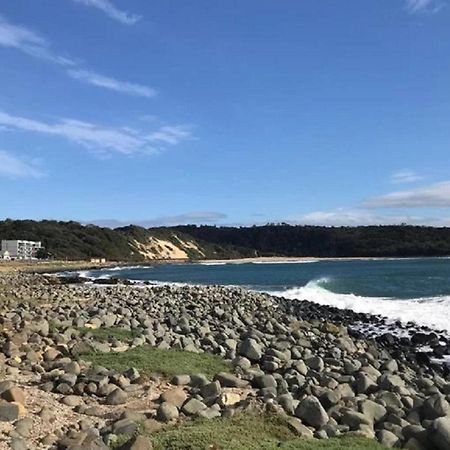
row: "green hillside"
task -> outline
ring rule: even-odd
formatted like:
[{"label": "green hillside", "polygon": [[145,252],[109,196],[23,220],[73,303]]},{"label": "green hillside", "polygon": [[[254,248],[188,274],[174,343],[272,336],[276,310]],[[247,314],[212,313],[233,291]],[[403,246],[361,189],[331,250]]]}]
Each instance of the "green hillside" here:
[{"label": "green hillside", "polygon": [[329,227],[293,226],[284,224],[246,227],[181,226],[173,227],[160,227],[148,229],[136,226],[130,226],[114,229],[104,228],[93,225],[83,225],[77,222],[17,220],[8,220],[0,221],[0,239],[15,239],[40,240],[52,258],[59,259],[80,260],[95,257],[104,257],[110,260],[125,261],[143,261],[147,259],[159,259],[159,251],[164,250],[166,259],[170,258],[170,250],[176,249],[190,259],[223,259],[260,256],[321,257],[399,257],[424,256],[450,256],[450,228],[417,227],[411,226]]}]

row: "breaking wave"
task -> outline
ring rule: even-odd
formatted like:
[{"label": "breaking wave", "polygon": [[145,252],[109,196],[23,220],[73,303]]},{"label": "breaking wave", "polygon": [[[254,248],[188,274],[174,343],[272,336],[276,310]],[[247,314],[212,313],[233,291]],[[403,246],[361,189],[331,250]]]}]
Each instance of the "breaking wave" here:
[{"label": "breaking wave", "polygon": [[311,301],[323,305],[352,310],[356,312],[384,316],[393,321],[398,320],[404,323],[413,322],[419,325],[427,326],[434,329],[450,331],[450,296],[425,297],[410,299],[401,299],[389,297],[366,297],[353,294],[345,294],[332,292],[325,287],[329,279],[323,278],[308,282],[305,286],[289,288],[282,291],[272,291],[270,294],[286,298]]}]

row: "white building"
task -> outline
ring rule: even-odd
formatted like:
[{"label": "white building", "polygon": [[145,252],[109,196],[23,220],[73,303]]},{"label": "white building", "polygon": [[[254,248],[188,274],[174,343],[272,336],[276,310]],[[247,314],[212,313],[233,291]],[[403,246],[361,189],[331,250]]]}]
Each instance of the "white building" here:
[{"label": "white building", "polygon": [[36,259],[37,253],[40,248],[42,248],[41,242],[34,241],[20,240],[1,240],[1,254],[3,258],[14,260],[19,260]]}]

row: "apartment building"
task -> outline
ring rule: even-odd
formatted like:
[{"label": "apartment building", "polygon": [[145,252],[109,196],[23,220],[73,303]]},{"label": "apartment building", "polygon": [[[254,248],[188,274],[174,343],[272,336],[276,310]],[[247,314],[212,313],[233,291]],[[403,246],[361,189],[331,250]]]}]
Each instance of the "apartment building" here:
[{"label": "apartment building", "polygon": [[42,248],[41,242],[36,241],[18,240],[1,240],[1,252],[2,258],[14,260],[19,260],[36,259],[37,253],[40,248]]}]

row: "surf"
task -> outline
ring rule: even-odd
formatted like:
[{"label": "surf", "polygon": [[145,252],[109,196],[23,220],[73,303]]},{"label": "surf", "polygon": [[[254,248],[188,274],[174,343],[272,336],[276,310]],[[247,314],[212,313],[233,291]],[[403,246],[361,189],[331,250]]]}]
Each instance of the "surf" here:
[{"label": "surf", "polygon": [[273,291],[269,293],[275,296],[299,300],[307,300],[318,304],[335,307],[342,309],[349,309],[355,312],[383,316],[392,321],[399,321],[403,323],[414,323],[418,325],[427,326],[433,329],[450,331],[450,296],[422,297],[410,299],[402,299],[390,297],[370,297],[362,296],[351,293],[335,293],[325,287],[330,279],[322,278],[320,279],[312,280],[303,286],[288,288],[284,290]]}]

